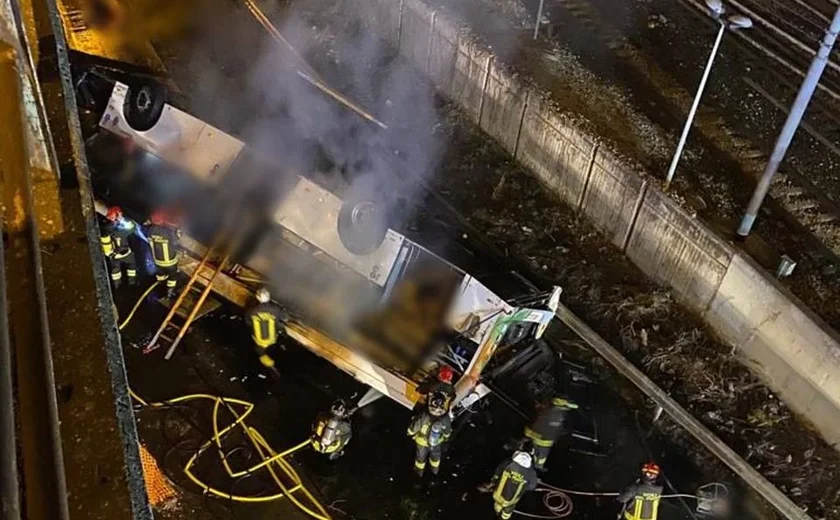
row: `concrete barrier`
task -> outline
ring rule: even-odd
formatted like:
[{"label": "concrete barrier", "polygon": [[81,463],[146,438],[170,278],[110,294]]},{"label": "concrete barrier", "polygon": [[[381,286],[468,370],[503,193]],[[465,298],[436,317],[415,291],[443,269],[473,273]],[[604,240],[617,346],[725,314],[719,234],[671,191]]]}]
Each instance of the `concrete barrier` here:
[{"label": "concrete barrier", "polygon": [[719,239],[699,222],[690,216],[678,205],[658,189],[651,187],[646,192],[641,206],[636,217],[636,222],[626,249],[627,256],[649,276],[663,285],[671,285],[679,300],[696,312],[705,312],[715,295],[728,268],[734,253],[731,247]]},{"label": "concrete barrier", "polygon": [[735,346],[795,411],[808,418],[830,443],[840,445],[840,351],[836,335],[774,280],[764,275],[761,269],[740,254],[735,254],[704,317],[711,327]]},{"label": "concrete barrier", "polygon": [[388,42],[398,41],[400,52],[429,78],[441,93],[460,105],[476,124],[502,144],[553,193],[586,216],[649,277],[672,288],[681,303],[701,314],[722,339],[734,346],[750,367],[798,413],[811,422],[828,442],[840,449],[840,343],[836,334],[762,269],[748,260],[650,183],[637,167],[614,154],[557,110],[547,95],[522,81],[444,11],[430,8],[420,0],[356,0],[365,22]]},{"label": "concrete barrier", "polygon": [[541,94],[532,90],[529,95],[519,134],[516,158],[535,173],[537,177],[564,201],[576,208],[580,206],[588,180],[590,170],[596,147],[596,141],[573,127],[563,117],[550,107],[550,102]]},{"label": "concrete barrier", "polygon": [[605,148],[598,148],[593,160],[588,183],[582,203],[582,210],[603,233],[618,247],[624,250],[628,241],[632,227],[647,188],[647,181],[624,165],[621,161]]},{"label": "concrete barrier", "polygon": [[482,129],[500,142],[505,149],[512,154],[516,155],[520,132],[528,103],[529,91],[519,79],[493,61],[485,85],[479,123]]},{"label": "concrete barrier", "polygon": [[480,119],[484,88],[487,81],[492,54],[468,35],[460,34],[458,40],[458,44],[453,71],[451,86],[449,92],[449,97],[460,105],[473,119],[477,123]]},{"label": "concrete barrier", "polygon": [[455,62],[458,49],[459,29],[457,25],[446,17],[436,17],[431,37],[431,44],[429,54],[429,76],[435,86],[446,95],[451,96],[452,82],[455,69]]},{"label": "concrete barrier", "polygon": [[437,13],[419,0],[404,0],[402,10],[402,20],[400,24],[399,45],[399,51],[404,56],[425,74],[429,76],[429,57],[430,53],[432,28]]},{"label": "concrete barrier", "polygon": [[354,3],[357,7],[360,18],[365,24],[367,28],[389,45],[393,47],[398,47],[399,42],[401,22],[402,0],[356,0]]}]

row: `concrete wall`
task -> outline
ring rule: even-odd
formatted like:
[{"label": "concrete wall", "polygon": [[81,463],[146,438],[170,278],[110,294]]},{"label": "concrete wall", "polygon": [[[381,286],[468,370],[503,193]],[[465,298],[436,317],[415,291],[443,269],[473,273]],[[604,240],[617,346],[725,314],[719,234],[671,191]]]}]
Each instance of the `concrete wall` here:
[{"label": "concrete wall", "polygon": [[443,95],[458,103],[484,131],[496,139],[563,201],[582,212],[645,273],[657,282],[670,286],[681,303],[699,313],[795,411],[813,423],[825,439],[840,449],[840,345],[837,334],[762,270],[686,212],[647,180],[635,165],[613,154],[593,136],[574,124],[552,105],[551,99],[515,75],[443,10],[433,10],[420,0],[356,0],[364,24],[394,46],[419,69],[425,72]]},{"label": "concrete wall", "polygon": [[702,312],[709,306],[727,271],[734,253],[733,249],[722,241],[657,188],[651,187],[646,190],[642,203],[637,212],[635,225],[627,244],[626,255],[648,275],[658,282],[672,287],[680,301],[696,311]]}]

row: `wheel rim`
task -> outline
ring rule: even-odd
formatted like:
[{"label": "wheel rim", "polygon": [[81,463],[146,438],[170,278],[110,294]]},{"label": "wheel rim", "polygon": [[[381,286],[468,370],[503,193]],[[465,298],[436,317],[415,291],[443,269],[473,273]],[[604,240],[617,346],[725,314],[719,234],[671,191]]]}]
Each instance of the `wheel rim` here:
[{"label": "wheel rim", "polygon": [[148,87],[143,87],[138,93],[135,105],[140,112],[147,112],[152,105],[152,97]]},{"label": "wheel rim", "polygon": [[359,203],[353,207],[351,214],[351,221],[355,229],[367,229],[374,220],[374,216],[376,213],[376,208],[375,204],[369,201],[365,201]]}]

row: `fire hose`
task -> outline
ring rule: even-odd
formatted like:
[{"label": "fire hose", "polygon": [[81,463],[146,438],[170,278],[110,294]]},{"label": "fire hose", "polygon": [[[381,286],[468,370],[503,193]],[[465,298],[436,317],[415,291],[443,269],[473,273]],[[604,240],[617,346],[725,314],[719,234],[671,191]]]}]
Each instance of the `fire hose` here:
[{"label": "fire hose", "polygon": [[[206,494],[235,502],[248,503],[261,503],[280,499],[286,497],[299,509],[317,520],[332,520],[324,507],[304,485],[300,477],[292,466],[285,458],[311,444],[308,440],[279,453],[272,448],[258,430],[248,425],[245,421],[255,407],[253,403],[239,399],[203,394],[190,394],[159,402],[148,402],[136,393],[129,386],[129,395],[143,408],[166,408],[192,401],[210,401],[213,405],[212,423],[213,427],[213,436],[201,445],[190,458],[183,469],[185,475]],[[194,464],[203,453],[214,446],[225,470],[230,478],[238,478],[263,470],[268,471],[278,488],[278,493],[264,496],[243,496],[225,492],[209,485],[197,477],[193,471]],[[224,438],[238,427],[241,428],[261,460],[256,464],[246,469],[235,471],[229,462],[223,448]],[[131,320],[143,300],[159,284],[155,281],[139,298],[129,314],[119,326],[119,330],[124,329]],[[220,427],[219,414],[223,408],[232,415],[234,420],[224,427]],[[302,493],[310,505],[305,504],[294,495],[298,492]]]},{"label": "fire hose", "polygon": [[[535,491],[543,493],[543,504],[549,514],[535,514],[526,512],[516,509],[515,513],[524,517],[549,520],[565,518],[571,515],[573,511],[573,501],[570,495],[596,497],[618,497],[621,493],[613,492],[590,492],[565,489],[553,486],[541,481],[539,485]],[[662,495],[660,499],[683,498],[689,498],[698,499],[697,495],[681,494],[672,494],[668,495]]]}]

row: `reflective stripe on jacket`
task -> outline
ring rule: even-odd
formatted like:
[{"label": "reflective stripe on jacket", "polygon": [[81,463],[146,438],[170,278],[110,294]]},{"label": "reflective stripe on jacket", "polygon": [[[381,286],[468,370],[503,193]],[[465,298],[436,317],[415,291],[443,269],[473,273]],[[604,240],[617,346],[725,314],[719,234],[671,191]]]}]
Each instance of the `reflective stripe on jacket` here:
[{"label": "reflective stripe on jacket", "polygon": [[150,246],[155,265],[161,267],[169,267],[177,264],[179,260],[178,239],[178,235],[176,231],[169,227],[156,225],[152,225],[147,228],[146,233]]},{"label": "reflective stripe on jacket", "polygon": [[621,497],[626,503],[625,507],[624,518],[627,520],[656,520],[658,513],[658,506],[663,490],[662,486],[640,483],[630,487],[623,493]]},{"label": "reflective stripe on jacket", "polygon": [[260,304],[248,311],[247,319],[251,327],[253,340],[259,347],[266,348],[277,343],[278,335],[278,328],[276,307],[270,303]]},{"label": "reflective stripe on jacket", "polygon": [[509,461],[505,466],[497,469],[496,476],[498,483],[493,494],[494,501],[500,506],[505,507],[513,505],[517,503],[525,491],[532,490],[536,487],[537,481],[537,476],[533,467],[524,467],[513,461]]},{"label": "reflective stripe on jacket", "polygon": [[109,222],[105,227],[105,231],[101,238],[101,243],[103,247],[103,251],[107,255],[113,254],[113,258],[120,259],[127,257],[132,253],[128,239],[135,231],[135,223],[130,220],[124,220],[122,224],[118,224]]}]

